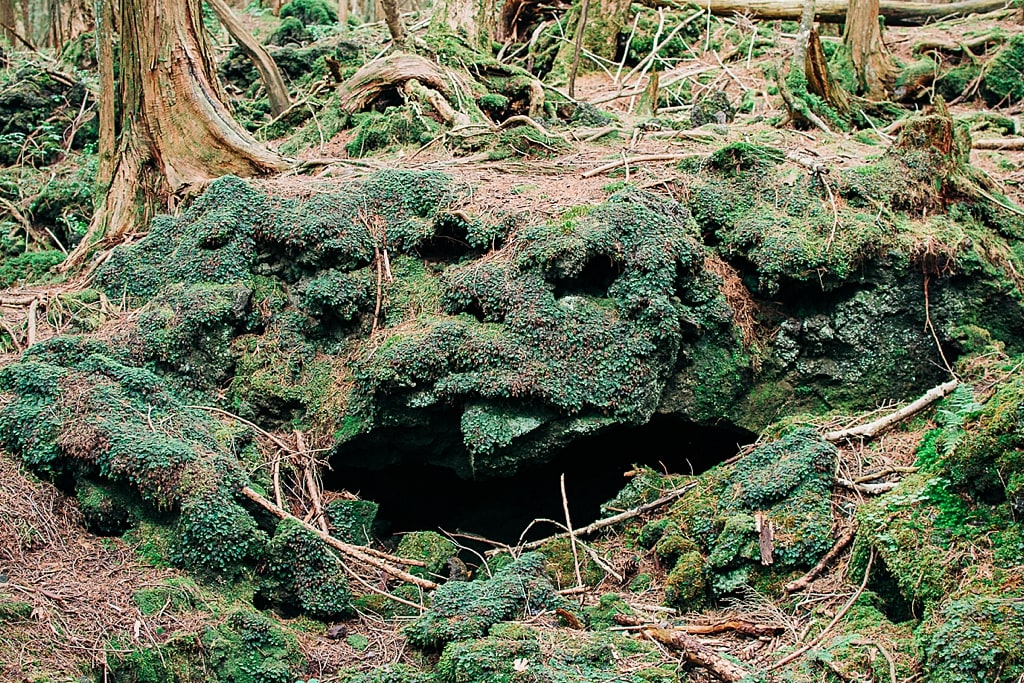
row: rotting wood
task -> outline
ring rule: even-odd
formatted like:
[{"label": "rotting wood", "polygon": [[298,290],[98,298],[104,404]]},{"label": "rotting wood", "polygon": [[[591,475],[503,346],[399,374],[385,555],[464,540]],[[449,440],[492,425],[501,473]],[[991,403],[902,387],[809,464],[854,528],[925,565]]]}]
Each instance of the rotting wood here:
[{"label": "rotting wood", "polygon": [[[598,521],[574,531],[577,536],[585,536],[600,530],[622,522],[663,506],[684,495],[698,485],[694,482],[679,488],[651,502]],[[516,550],[525,551],[534,550],[551,541],[563,538],[568,538],[569,534],[563,532],[518,546]],[[492,556],[509,550],[503,547],[486,551],[485,555]]]},{"label": "rotting wood", "polygon": [[[240,491],[248,498],[278,518],[295,522],[318,537],[328,545],[349,557],[382,571],[394,577],[415,585],[426,590],[432,590],[437,588],[439,584],[413,575],[384,561],[364,548],[351,545],[343,542],[294,516],[280,508],[250,487],[244,485]],[[402,564],[416,564],[401,558],[394,558]]]},{"label": "rotting wood", "polygon": [[[760,624],[742,619],[729,619],[707,624],[687,624],[683,626],[673,627],[692,635],[715,635],[723,633],[736,633],[746,637],[757,638],[774,636],[786,630],[783,626]],[[617,624],[634,627],[644,627],[652,625],[650,621],[636,616],[625,614],[614,614],[613,619]]]},{"label": "rotting wood", "polygon": [[1013,138],[982,138],[972,141],[972,149],[995,150],[1018,151],[1024,150],[1024,137],[1015,137]]},{"label": "rotting wood", "polygon": [[947,382],[933,388],[916,400],[900,409],[869,423],[845,429],[827,432],[822,436],[826,441],[835,442],[855,438],[871,438],[913,415],[948,395],[959,386],[959,380],[955,378]]},{"label": "rotting wood", "polygon": [[641,634],[645,637],[669,647],[682,653],[684,659],[688,662],[706,669],[718,679],[727,683],[736,683],[752,674],[746,669],[719,654],[695,637],[683,631],[664,628],[660,626],[650,626],[642,629]]},{"label": "rotting wood", "polygon": [[766,513],[760,511],[755,514],[756,529],[759,539],[759,544],[760,560],[762,565],[767,566],[774,564],[774,525]]},{"label": "rotting wood", "polygon": [[786,584],[784,590],[788,593],[794,593],[809,587],[827,568],[831,566],[855,537],[857,526],[855,522],[846,528],[829,551],[819,560],[817,564],[802,576]]},{"label": "rotting wood", "polygon": [[[948,3],[914,2],[895,0],[880,0],[880,15],[885,18],[887,25],[919,25],[940,19],[992,12],[1012,7],[1012,3],[1005,0],[966,0]],[[801,0],[713,0],[699,4],[713,15],[724,16],[745,15],[752,19],[772,19],[795,20],[800,18],[802,4]],[[848,0],[822,0],[816,3],[815,18],[820,21],[834,23],[844,23],[849,4]]]}]

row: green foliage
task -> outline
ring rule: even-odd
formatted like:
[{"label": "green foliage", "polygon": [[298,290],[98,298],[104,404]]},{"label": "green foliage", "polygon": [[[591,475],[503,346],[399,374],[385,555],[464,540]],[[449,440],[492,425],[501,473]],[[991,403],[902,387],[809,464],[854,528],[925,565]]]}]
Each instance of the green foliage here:
[{"label": "green foliage", "polygon": [[433,120],[424,117],[414,106],[388,107],[384,113],[374,111],[357,114],[352,117],[356,130],[352,140],[346,144],[346,152],[352,157],[361,157],[377,151],[389,148],[394,145],[421,144],[428,142],[438,134],[440,128]]},{"label": "green foliage", "polygon": [[369,545],[373,537],[373,527],[379,506],[376,502],[365,500],[353,500],[340,499],[329,502],[325,507],[325,512],[333,535],[340,540],[348,543],[360,545]]},{"label": "green foliage", "polygon": [[57,250],[27,252],[12,256],[3,253],[0,259],[0,288],[9,288],[17,285],[38,284],[45,281],[51,268],[64,260],[64,254]]},{"label": "green foliage", "polygon": [[568,143],[558,137],[546,135],[534,127],[526,125],[510,127],[501,131],[493,148],[489,153],[489,159],[498,160],[518,157],[531,158],[549,158],[570,149]]},{"label": "green foliage", "polygon": [[341,561],[320,539],[296,522],[285,520],[279,523],[267,550],[265,563],[262,568],[259,590],[261,596],[273,604],[294,605],[312,617],[326,620],[347,617],[352,613],[351,596]]},{"label": "green foliage", "polygon": [[1024,675],[1024,596],[1017,592],[1001,595],[971,595],[950,599],[937,608],[932,618],[918,634],[923,646],[927,680],[934,683],[1012,683]]},{"label": "green foliage", "polygon": [[92,533],[102,536],[119,536],[138,521],[140,501],[124,490],[113,486],[81,480],[77,488],[76,495],[86,528]]},{"label": "green foliage", "polygon": [[1013,35],[992,59],[986,65],[980,91],[988,106],[1005,106],[1015,104],[1024,98],[1024,82],[1020,77],[1024,67],[1024,36]]},{"label": "green foliage", "polygon": [[284,19],[293,17],[304,25],[328,25],[337,23],[338,19],[337,12],[324,0],[292,0],[281,8],[280,17]]},{"label": "green foliage", "polygon": [[73,123],[82,107],[92,99],[85,83],[62,78],[42,65],[27,64],[20,68],[3,71],[0,85],[0,167],[24,164],[38,167],[53,164],[65,155],[65,132],[70,130],[74,133],[69,141],[72,148],[81,149],[85,144],[96,141],[96,124],[93,122],[72,130]]},{"label": "green foliage", "polygon": [[[677,672],[662,664],[654,645],[617,633],[602,632],[594,633],[559,630],[541,630],[518,624],[500,624],[492,628],[488,637],[475,640],[451,642],[443,651],[436,667],[436,680],[442,683],[516,683],[520,682],[569,683],[670,683],[678,680]],[[639,665],[622,666],[625,660]]]},{"label": "green foliage", "polygon": [[404,534],[395,552],[396,556],[425,562],[427,567],[410,567],[411,573],[428,578],[434,578],[445,575],[448,559],[457,556],[457,548],[454,542],[443,536],[433,531],[420,531]]},{"label": "green foliage", "polygon": [[134,641],[114,639],[111,644],[112,655],[107,660],[110,679],[130,683],[164,683],[169,680],[179,683],[292,683],[306,664],[295,638],[270,619],[250,608],[240,608],[230,612],[221,624],[205,626],[199,633],[183,633],[150,648],[136,650]]},{"label": "green foliage", "polygon": [[436,590],[430,609],[404,630],[409,642],[416,648],[438,650],[451,641],[468,640],[483,637],[494,624],[515,619],[527,610],[551,609],[568,606],[544,575],[544,557],[538,553],[530,553],[495,571],[491,578],[466,582],[456,581],[445,583]]},{"label": "green foliage", "polygon": [[[809,428],[791,428],[774,440],[762,444],[728,468],[714,468],[694,480],[695,487],[676,502],[667,518],[649,523],[640,531],[639,544],[652,547],[662,564],[671,568],[666,583],[666,600],[684,610],[700,607],[706,599],[734,593],[746,586],[770,587],[779,584],[791,570],[812,566],[832,545],[832,513],[830,501],[837,450]],[[774,563],[767,573],[762,567],[754,513],[762,513],[766,523],[772,523],[774,532]]]}]

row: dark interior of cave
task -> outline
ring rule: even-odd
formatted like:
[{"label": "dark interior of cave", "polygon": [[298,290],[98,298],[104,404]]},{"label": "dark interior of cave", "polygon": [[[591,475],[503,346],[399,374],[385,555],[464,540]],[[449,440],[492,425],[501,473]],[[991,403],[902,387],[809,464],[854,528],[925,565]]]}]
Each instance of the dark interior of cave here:
[{"label": "dark interior of cave", "polygon": [[[564,522],[559,476],[564,472],[571,519],[575,527],[581,527],[600,518],[600,505],[610,500],[629,482],[623,474],[641,464],[670,473],[698,474],[736,454],[739,448],[754,441],[755,434],[732,427],[703,427],[674,417],[656,416],[646,425],[634,427],[616,426],[577,440],[553,455],[547,463],[524,467],[511,477],[478,481],[462,479],[451,469],[422,463],[422,456],[403,439],[388,445],[395,464],[378,470],[336,464],[324,474],[326,489],[344,488],[380,504],[376,534],[382,538],[407,531],[438,530],[479,535],[498,542],[515,544],[532,520],[544,518]],[[561,530],[550,523],[536,523],[524,539],[540,538]]]}]

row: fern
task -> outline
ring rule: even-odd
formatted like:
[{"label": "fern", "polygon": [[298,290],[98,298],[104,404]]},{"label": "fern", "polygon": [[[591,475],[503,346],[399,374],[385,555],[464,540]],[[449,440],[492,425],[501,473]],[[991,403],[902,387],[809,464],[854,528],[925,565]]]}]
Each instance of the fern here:
[{"label": "fern", "polygon": [[966,384],[960,384],[943,402],[942,407],[937,410],[936,419],[941,429],[937,444],[939,454],[945,456],[952,452],[961,439],[965,432],[964,427],[966,423],[979,415],[984,406],[976,400],[973,387]]}]

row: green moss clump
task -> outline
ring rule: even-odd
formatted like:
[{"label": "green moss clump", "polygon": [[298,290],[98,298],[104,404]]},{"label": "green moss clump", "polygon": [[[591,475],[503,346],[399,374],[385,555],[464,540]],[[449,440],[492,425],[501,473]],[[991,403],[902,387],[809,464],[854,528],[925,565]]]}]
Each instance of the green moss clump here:
[{"label": "green moss clump", "polygon": [[45,250],[28,252],[10,256],[5,256],[0,262],[0,288],[7,288],[30,283],[39,283],[46,280],[51,268],[64,260],[64,254],[57,250]]},{"label": "green moss clump", "polygon": [[280,15],[281,19],[295,18],[305,26],[314,25],[332,25],[338,22],[337,12],[324,0],[292,0],[281,9]]},{"label": "green moss clump", "polygon": [[[542,681],[556,683],[619,681],[623,683],[670,683],[678,680],[678,672],[663,664],[654,645],[618,633],[539,630],[519,624],[498,624],[486,638],[454,642],[446,646],[437,664],[435,679],[441,683],[512,683],[522,681]],[[626,660],[642,666],[622,666]]]},{"label": "green moss clump", "polygon": [[340,499],[329,502],[325,507],[325,511],[333,536],[345,542],[358,545],[369,545],[373,537],[373,526],[379,507],[376,502],[365,500],[351,500]]},{"label": "green moss clump", "polygon": [[354,138],[346,144],[346,152],[353,157],[360,157],[397,145],[426,143],[436,135],[440,130],[435,122],[422,116],[413,106],[389,107],[384,113],[372,112],[357,114],[352,118],[356,129]]},{"label": "green moss clump", "polygon": [[108,675],[115,680],[131,683],[163,683],[168,680],[183,683],[291,683],[304,671],[305,660],[294,637],[269,618],[249,608],[240,608],[233,611],[219,624],[206,626],[199,632],[178,634],[154,647],[136,650],[133,641],[115,639],[111,643],[112,656],[107,658]]},{"label": "green moss clump", "polygon": [[76,491],[76,495],[86,528],[92,533],[102,536],[119,536],[138,521],[140,501],[123,489],[105,484],[81,481]]},{"label": "green moss clump", "polygon": [[[706,600],[735,593],[747,586],[763,591],[778,588],[794,569],[810,567],[832,546],[832,511],[829,503],[837,451],[808,428],[790,428],[775,440],[764,443],[740,459],[734,466],[714,468],[694,479],[694,488],[680,498],[665,518],[647,523],[637,539],[645,546],[652,546],[659,561],[670,569],[666,584],[666,601],[684,610],[699,608]],[[767,569],[761,562],[755,516],[758,512],[774,528],[774,563]]]},{"label": "green moss clump", "polygon": [[569,606],[555,591],[554,587],[544,576],[544,557],[537,552],[520,556],[515,562],[496,570],[491,578],[472,581],[456,581],[445,583],[436,590],[430,609],[404,630],[409,642],[416,648],[438,650],[449,642],[468,640],[483,637],[494,624],[515,618],[525,610],[551,609]]},{"label": "green moss clump", "polygon": [[980,91],[988,106],[1006,106],[1014,104],[1024,98],[1024,83],[1019,76],[1024,70],[1024,36],[1013,35],[992,59],[986,65]]},{"label": "green moss clump", "polygon": [[258,593],[271,604],[296,606],[312,617],[327,620],[348,617],[352,612],[351,596],[341,560],[318,538],[295,521],[285,520],[279,523],[267,550],[265,563],[262,567]]},{"label": "green moss clump", "polygon": [[1024,675],[1024,595],[1018,592],[1000,595],[970,595],[951,599],[938,606],[930,621],[919,633],[924,652],[924,666],[928,680],[937,683],[974,683],[982,681],[995,681],[1009,683]]},{"label": "green moss clump", "polygon": [[14,600],[5,595],[0,595],[0,624],[24,621],[28,621],[31,617],[34,608],[32,604]]},{"label": "green moss clump", "polygon": [[544,134],[532,126],[523,125],[511,127],[501,131],[493,148],[489,153],[489,159],[498,160],[518,157],[533,158],[549,158],[570,149],[568,143],[561,138]]},{"label": "green moss clump", "polygon": [[420,576],[436,578],[447,575],[447,566],[450,558],[457,556],[457,546],[449,539],[436,532],[430,531],[421,531],[404,534],[395,552],[400,557],[426,562],[426,567],[410,567],[410,572]]}]

